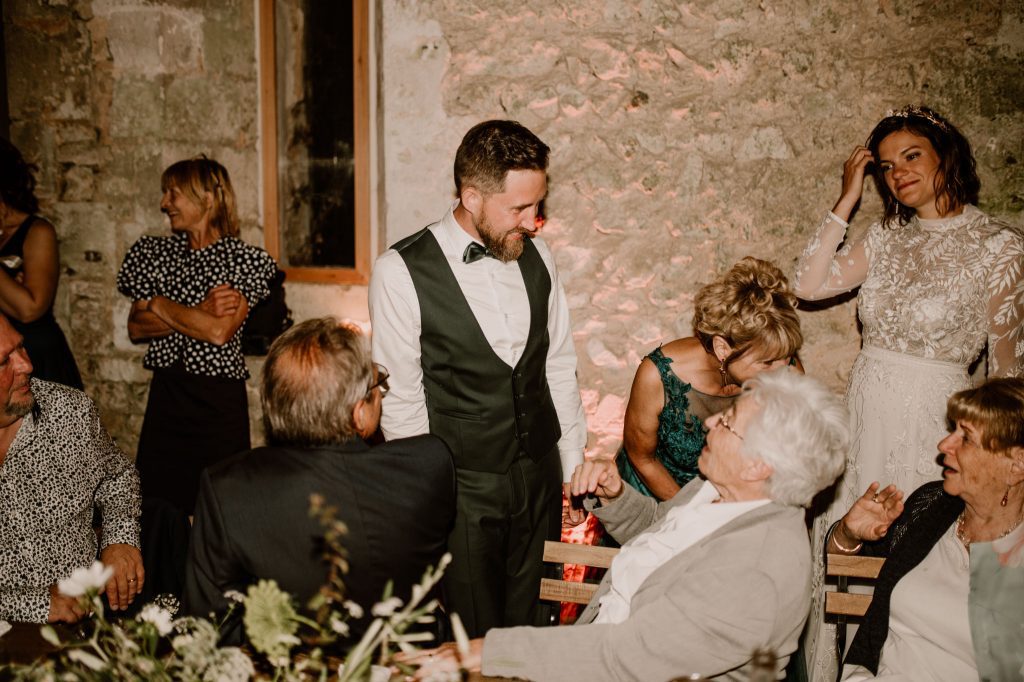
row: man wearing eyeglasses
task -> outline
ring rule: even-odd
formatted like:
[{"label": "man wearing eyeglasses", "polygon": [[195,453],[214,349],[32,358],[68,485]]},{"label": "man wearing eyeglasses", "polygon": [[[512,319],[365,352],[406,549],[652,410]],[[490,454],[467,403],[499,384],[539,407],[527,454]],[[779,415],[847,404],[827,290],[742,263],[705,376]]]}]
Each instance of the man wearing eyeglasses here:
[{"label": "man wearing eyeglasses", "polygon": [[[323,529],[310,514],[310,495],[320,495],[349,529],[343,540],[350,568],[344,577],[347,599],[367,606],[380,600],[388,579],[394,580],[394,595],[408,601],[412,585],[417,584],[426,568],[440,561],[454,516],[455,482],[451,454],[438,437],[426,435],[371,446],[364,440],[376,432],[381,414],[381,401],[389,387],[387,369],[371,362],[368,344],[359,330],[342,325],[332,318],[308,320],[290,329],[273,343],[264,366],[260,396],[269,446],[241,453],[202,472],[187,566],[183,604],[187,613],[203,616],[227,610],[226,591],[242,591],[259,579],[273,579],[303,607],[327,580],[328,567],[321,557]],[[368,624],[366,618],[349,621],[349,637],[356,642]],[[225,638],[236,643],[241,639],[241,625],[234,621],[226,626]]]},{"label": "man wearing eyeglasses", "polygon": [[[562,491],[577,464],[582,463],[587,431],[576,375],[576,361],[568,307],[550,249],[537,235],[543,220],[541,206],[547,194],[548,147],[530,131],[514,121],[494,120],[475,125],[464,137],[456,153],[454,172],[458,200],[441,220],[394,245],[377,260],[371,276],[369,298],[374,358],[396,372],[392,392],[384,402],[382,429],[388,439],[429,432],[442,437],[452,450],[458,477],[458,512],[449,547],[454,559],[444,578],[446,606],[458,613],[471,636],[481,636],[492,627],[544,624],[548,615],[538,602],[544,540],[557,538],[562,519]],[[567,515],[566,523],[582,522],[582,508]]]}]

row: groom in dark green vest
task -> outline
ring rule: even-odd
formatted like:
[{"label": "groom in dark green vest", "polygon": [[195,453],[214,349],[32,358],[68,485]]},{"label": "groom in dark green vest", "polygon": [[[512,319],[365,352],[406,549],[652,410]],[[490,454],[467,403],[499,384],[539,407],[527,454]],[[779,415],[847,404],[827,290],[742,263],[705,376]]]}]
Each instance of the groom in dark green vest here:
[{"label": "groom in dark green vest", "polygon": [[[548,147],[526,128],[513,121],[496,120],[478,124],[465,135],[456,154],[454,173],[458,200],[441,220],[395,244],[377,260],[371,278],[369,297],[374,359],[390,370],[392,387],[383,404],[382,429],[388,440],[429,432],[441,436],[453,453],[458,479],[456,523],[448,540],[453,559],[444,583],[447,608],[459,614],[471,637],[481,636],[492,627],[544,624],[546,614],[537,601],[543,541],[559,537],[563,486],[582,459],[587,431],[576,378],[576,361],[566,300],[550,250],[537,234],[543,222],[540,211],[547,192]],[[583,516],[568,507],[566,524],[581,521]]]}]

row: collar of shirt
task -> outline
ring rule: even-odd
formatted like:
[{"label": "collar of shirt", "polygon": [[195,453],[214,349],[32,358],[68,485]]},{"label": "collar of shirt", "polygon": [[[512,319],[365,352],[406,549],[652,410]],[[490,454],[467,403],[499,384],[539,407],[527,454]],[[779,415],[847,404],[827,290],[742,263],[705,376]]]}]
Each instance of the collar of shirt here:
[{"label": "collar of shirt", "polygon": [[459,224],[454,215],[455,208],[460,204],[456,201],[435,228],[431,228],[476,319],[488,342],[496,354],[511,367],[515,366],[525,347],[530,327],[530,306],[525,284],[517,260],[504,263],[494,258],[483,258],[471,264],[462,263],[463,250],[474,240]]},{"label": "collar of shirt", "polygon": [[475,241],[460,225],[454,215],[454,210],[461,204],[457,199],[442,219],[435,233],[438,243],[446,257],[450,261],[462,262],[462,255],[468,245]]},{"label": "collar of shirt", "polygon": [[595,622],[608,623],[623,622],[629,615],[632,598],[651,574],[670,560],[712,534],[731,521],[771,501],[767,499],[742,502],[715,503],[720,494],[710,482],[705,482],[693,497],[685,504],[670,509],[662,520],[627,543],[613,561],[610,569],[611,579],[610,589],[600,601],[601,608]]},{"label": "collar of shirt", "polygon": [[473,239],[458,222],[454,215],[454,210],[461,204],[457,199],[435,229],[434,234],[447,260],[454,265],[467,267],[472,266],[484,267],[492,271],[502,269],[515,271],[518,275],[519,266],[517,260],[504,263],[495,258],[483,258],[473,263],[467,264],[463,262],[463,255],[468,245],[472,243],[483,244],[480,240]]}]

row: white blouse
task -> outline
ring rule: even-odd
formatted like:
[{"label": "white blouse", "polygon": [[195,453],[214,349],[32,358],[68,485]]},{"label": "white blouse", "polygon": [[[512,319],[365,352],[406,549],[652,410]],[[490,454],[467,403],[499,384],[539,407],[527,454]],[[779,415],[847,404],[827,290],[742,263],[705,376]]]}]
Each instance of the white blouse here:
[{"label": "white blouse", "polygon": [[861,666],[846,666],[842,679],[846,682],[879,679],[895,682],[905,680],[930,680],[954,682],[978,679],[968,613],[968,599],[970,588],[970,559],[967,551],[955,536],[955,522],[919,564],[899,580],[892,592],[890,606],[889,633],[881,653],[877,678]]},{"label": "white blouse", "polygon": [[648,531],[640,534],[627,543],[613,560],[610,569],[610,590],[600,599],[600,609],[594,623],[621,623],[629,617],[631,598],[652,573],[674,557],[736,518],[770,502],[766,499],[744,502],[714,503],[721,496],[710,482],[706,482],[687,504],[670,509],[661,521]]}]

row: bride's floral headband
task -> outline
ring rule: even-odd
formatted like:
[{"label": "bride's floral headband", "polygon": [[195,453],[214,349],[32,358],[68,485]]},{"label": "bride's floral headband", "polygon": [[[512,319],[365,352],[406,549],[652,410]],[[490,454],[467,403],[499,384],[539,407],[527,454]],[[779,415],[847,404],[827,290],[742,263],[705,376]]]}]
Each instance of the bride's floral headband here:
[{"label": "bride's floral headband", "polygon": [[949,126],[947,122],[938,117],[938,115],[929,109],[916,105],[908,105],[898,110],[888,110],[886,113],[886,118],[896,117],[903,118],[916,117],[925,119],[944,131],[949,131]]}]

